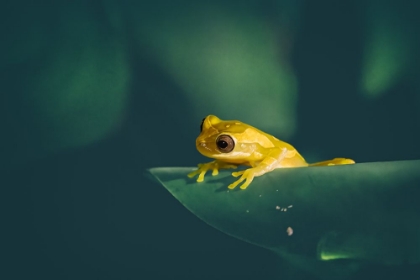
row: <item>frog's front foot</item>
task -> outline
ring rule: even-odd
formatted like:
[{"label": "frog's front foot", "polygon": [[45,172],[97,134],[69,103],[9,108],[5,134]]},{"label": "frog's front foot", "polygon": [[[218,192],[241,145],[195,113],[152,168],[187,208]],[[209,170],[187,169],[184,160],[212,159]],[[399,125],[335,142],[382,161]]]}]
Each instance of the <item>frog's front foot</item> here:
[{"label": "frog's front foot", "polygon": [[250,168],[245,170],[232,173],[232,176],[237,177],[241,176],[240,178],[233,183],[228,186],[229,189],[233,189],[237,186],[243,181],[245,180],[245,181],[240,187],[241,189],[245,189],[250,185],[253,180],[255,176],[255,172],[254,172],[253,168]]},{"label": "frog's front foot", "polygon": [[204,181],[204,177],[208,170],[212,169],[212,176],[214,176],[218,175],[219,171],[217,170],[222,169],[231,169],[229,168],[236,169],[237,167],[238,166],[231,164],[226,163],[222,162],[215,161],[208,163],[206,163],[198,164],[198,169],[188,174],[188,178],[192,178],[198,174],[197,182],[201,182]]},{"label": "frog's front foot", "polygon": [[[202,182],[204,179],[204,177],[207,172],[211,167],[210,168],[209,164],[198,164],[198,169],[192,172],[187,175],[190,178],[192,178],[195,177],[198,173],[199,175],[197,179],[197,182]],[[217,174],[218,172],[218,170],[213,169],[213,173],[212,174],[216,172]]]}]

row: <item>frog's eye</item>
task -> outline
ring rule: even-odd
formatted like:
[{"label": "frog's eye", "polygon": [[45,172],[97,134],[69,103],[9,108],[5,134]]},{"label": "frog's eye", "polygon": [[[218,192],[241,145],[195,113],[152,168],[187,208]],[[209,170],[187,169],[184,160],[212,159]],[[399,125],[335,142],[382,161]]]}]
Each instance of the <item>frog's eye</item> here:
[{"label": "frog's eye", "polygon": [[217,138],[216,143],[216,144],[220,152],[224,153],[228,153],[232,151],[234,149],[235,143],[233,139],[228,135],[221,135]]},{"label": "frog's eye", "polygon": [[203,128],[203,123],[204,125],[205,118],[203,118],[200,126],[200,132],[202,132]]}]

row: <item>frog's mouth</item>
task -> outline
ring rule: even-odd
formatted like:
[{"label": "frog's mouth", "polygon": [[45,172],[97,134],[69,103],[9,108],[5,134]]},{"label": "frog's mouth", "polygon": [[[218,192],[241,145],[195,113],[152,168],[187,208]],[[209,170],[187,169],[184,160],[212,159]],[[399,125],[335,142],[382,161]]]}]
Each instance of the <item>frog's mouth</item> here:
[{"label": "frog's mouth", "polygon": [[[213,154],[213,150],[209,147],[208,146],[206,143],[207,142],[200,142],[197,147],[199,148],[200,152],[203,151],[208,151],[208,152]],[[216,150],[215,152],[217,152]]]}]

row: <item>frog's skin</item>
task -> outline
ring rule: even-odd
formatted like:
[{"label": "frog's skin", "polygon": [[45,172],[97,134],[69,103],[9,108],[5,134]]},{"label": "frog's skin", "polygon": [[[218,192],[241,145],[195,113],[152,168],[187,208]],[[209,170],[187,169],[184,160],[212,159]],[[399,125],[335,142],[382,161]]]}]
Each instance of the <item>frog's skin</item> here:
[{"label": "frog's skin", "polygon": [[252,167],[245,170],[231,173],[235,177],[242,176],[227,187],[233,189],[245,180],[245,182],[239,187],[244,190],[249,186],[254,177],[260,176],[277,168],[294,167],[319,166],[350,164],[356,163],[353,160],[344,158],[337,158],[330,160],[312,164],[308,164],[293,146],[247,124],[234,120],[224,121],[213,115],[208,115],[202,122],[200,135],[196,138],[196,147],[201,154],[207,157],[215,159],[214,161],[208,163],[198,164],[198,169],[187,175],[191,178],[199,174],[197,182],[202,182],[207,171],[212,169],[212,176],[218,175],[218,170],[225,168],[237,168],[238,165],[246,165]]}]

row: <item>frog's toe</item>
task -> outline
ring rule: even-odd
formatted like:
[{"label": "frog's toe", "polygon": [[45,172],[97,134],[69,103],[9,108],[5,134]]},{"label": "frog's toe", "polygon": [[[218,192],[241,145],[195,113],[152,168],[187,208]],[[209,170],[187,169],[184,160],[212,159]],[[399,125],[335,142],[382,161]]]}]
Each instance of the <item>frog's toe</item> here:
[{"label": "frog's toe", "polygon": [[253,180],[254,176],[254,172],[250,171],[250,169],[246,169],[248,170],[237,171],[239,172],[234,172],[231,174],[235,177],[242,175],[239,179],[230,185],[229,184],[228,188],[233,189],[243,181],[245,180],[245,181],[240,187],[241,189],[245,189],[250,185]]},{"label": "frog's toe", "polygon": [[244,173],[245,171],[246,170],[242,170],[244,171],[232,172],[232,176],[234,177],[238,177]]},{"label": "frog's toe", "polygon": [[228,186],[229,189],[233,189],[242,182],[245,178],[246,177],[241,177],[241,178],[237,180]]},{"label": "frog's toe", "polygon": [[219,174],[219,172],[217,168],[214,168],[212,172],[212,176],[215,176]]},{"label": "frog's toe", "polygon": [[192,172],[187,175],[189,178],[192,178],[200,172],[199,170],[196,170]]},{"label": "frog's toe", "polygon": [[201,171],[201,172],[198,177],[197,180],[197,182],[203,182],[204,181],[204,177],[207,171],[206,169],[205,171]]},{"label": "frog's toe", "polygon": [[247,176],[245,181],[240,187],[241,189],[245,189],[250,185],[253,180],[254,176],[250,174],[250,175]]}]

